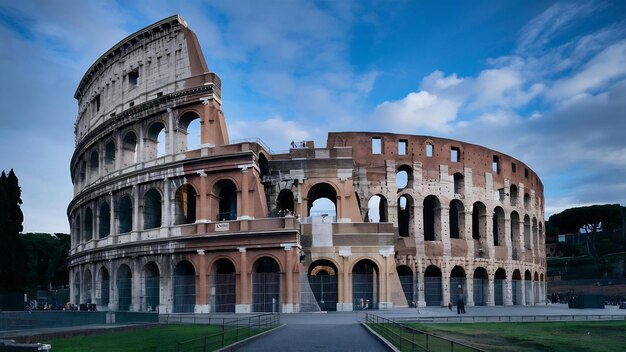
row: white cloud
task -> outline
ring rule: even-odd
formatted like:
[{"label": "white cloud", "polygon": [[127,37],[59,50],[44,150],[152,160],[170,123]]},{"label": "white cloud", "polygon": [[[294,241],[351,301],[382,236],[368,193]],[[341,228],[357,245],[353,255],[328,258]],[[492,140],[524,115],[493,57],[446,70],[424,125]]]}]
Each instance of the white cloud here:
[{"label": "white cloud", "polygon": [[557,100],[566,100],[576,97],[581,94],[592,92],[597,89],[602,88],[611,81],[626,76],[626,39],[609,46],[596,55],[584,65],[581,70],[572,76],[566,77],[555,82],[548,94],[549,98]]},{"label": "white cloud", "polygon": [[380,122],[384,124],[390,123],[392,128],[396,130],[401,129],[412,131],[422,128],[437,132],[444,132],[450,130],[450,124],[456,117],[458,109],[458,104],[451,100],[441,98],[426,91],[409,93],[405,98],[398,101],[386,101],[376,107],[375,115]]},{"label": "white cloud", "polygon": [[280,116],[274,116],[268,119],[259,121],[237,121],[229,123],[229,130],[231,141],[236,141],[242,139],[255,138],[259,137],[263,142],[273,150],[284,150],[289,149],[291,141],[302,141],[309,140],[313,137],[309,131],[299,122],[292,120],[287,120]]}]

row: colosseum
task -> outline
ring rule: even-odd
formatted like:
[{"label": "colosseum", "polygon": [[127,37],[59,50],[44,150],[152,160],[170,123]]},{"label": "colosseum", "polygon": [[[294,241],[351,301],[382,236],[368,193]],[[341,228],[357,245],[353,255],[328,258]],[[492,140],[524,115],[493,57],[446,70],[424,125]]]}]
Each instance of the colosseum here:
[{"label": "colosseum", "polygon": [[75,126],[75,150],[70,163],[75,196],[67,208],[73,242],[69,258],[72,304],[95,303],[98,310],[153,311],[164,313],[343,311],[453,305],[461,292],[467,305],[530,305],[542,301],[545,294],[544,208],[543,186],[537,175],[522,161],[485,147],[444,138],[373,132],[330,132],[325,146],[316,147],[313,141],[292,142],[289,151],[273,152],[258,139],[230,141],[225,117],[221,109],[221,79],[207,67],[197,38],[181,17],[172,15],[125,38],[101,56],[87,71],[77,87],[78,114]]}]

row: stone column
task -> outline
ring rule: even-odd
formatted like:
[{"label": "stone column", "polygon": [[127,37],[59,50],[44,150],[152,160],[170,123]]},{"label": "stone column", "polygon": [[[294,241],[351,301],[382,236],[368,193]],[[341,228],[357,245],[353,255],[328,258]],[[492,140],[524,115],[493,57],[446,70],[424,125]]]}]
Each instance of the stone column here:
[{"label": "stone column", "polygon": [[495,304],[495,285],[493,276],[490,276],[488,280],[488,285],[487,304],[489,306],[494,306]]},{"label": "stone column", "polygon": [[244,247],[239,247],[240,256],[239,281],[239,299],[236,305],[235,309],[236,313],[250,313],[252,309],[250,302],[251,289],[249,287],[249,280],[246,248]]},{"label": "stone column", "polygon": [[142,270],[140,261],[136,258],[133,258],[130,266],[132,271],[131,280],[131,298],[132,302],[130,310],[135,312],[144,311],[145,301],[144,292],[143,294]]},{"label": "stone column", "polygon": [[115,222],[115,206],[113,192],[109,192],[110,206],[110,220],[109,218],[110,224],[110,228],[109,235],[117,234],[118,233],[117,228]]},{"label": "stone column", "polygon": [[163,220],[162,227],[171,227],[171,220],[170,197],[170,183],[168,178],[164,178],[163,183]]},{"label": "stone column", "polygon": [[282,313],[294,313],[293,286],[293,247],[290,245],[284,245],[285,263],[286,263],[285,270],[286,288],[284,304],[283,302],[282,306]]},{"label": "stone column", "polygon": [[208,283],[207,262],[207,257],[205,254],[205,250],[199,249],[196,256],[199,268],[198,269],[198,285],[194,313],[209,313],[211,308],[208,299],[208,291],[209,287]]},{"label": "stone column", "polygon": [[139,126],[138,146],[137,148],[136,155],[137,163],[141,163],[146,159],[144,155],[145,151],[145,136],[144,127],[142,123],[140,123]]},{"label": "stone column", "polygon": [[133,214],[132,227],[132,231],[139,231],[141,227],[140,224],[140,205],[139,188],[137,185],[133,185],[132,189],[133,201]]},{"label": "stone column", "polygon": [[508,276],[504,281],[504,305],[507,306],[512,306],[513,304],[513,292],[512,281],[511,277],[512,273],[508,275]]},{"label": "stone column", "polygon": [[348,248],[339,248],[339,254],[343,259],[342,281],[340,285],[343,289],[343,298],[342,302],[338,302],[337,311],[352,311],[353,309],[352,295],[350,277],[350,265],[349,258],[351,255],[351,250],[348,246]]},{"label": "stone column", "polygon": [[166,154],[170,155],[175,154],[176,136],[174,125],[175,116],[171,108],[167,108],[167,137]]},{"label": "stone column", "polygon": [[198,216],[197,222],[210,222],[209,214],[207,194],[207,174],[202,171],[196,173],[200,176],[199,205],[199,211],[197,212]]}]

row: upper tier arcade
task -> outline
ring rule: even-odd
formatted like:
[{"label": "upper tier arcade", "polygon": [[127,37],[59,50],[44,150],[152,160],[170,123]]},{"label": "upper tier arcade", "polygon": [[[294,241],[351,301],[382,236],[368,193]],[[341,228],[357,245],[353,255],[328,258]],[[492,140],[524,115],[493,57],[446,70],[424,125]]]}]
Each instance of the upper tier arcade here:
[{"label": "upper tier arcade", "polygon": [[134,110],[140,111],[142,105],[150,104],[151,101],[174,95],[178,97],[186,91],[196,87],[210,88],[213,98],[220,100],[221,83],[219,77],[209,71],[196,36],[187,26],[186,22],[176,14],[147,27],[125,38],[101,56],[87,71],[81,80],[75,93],[75,97],[78,101],[78,115],[75,125],[75,133],[77,148],[93,132],[108,122],[119,119],[120,114],[132,114]]}]

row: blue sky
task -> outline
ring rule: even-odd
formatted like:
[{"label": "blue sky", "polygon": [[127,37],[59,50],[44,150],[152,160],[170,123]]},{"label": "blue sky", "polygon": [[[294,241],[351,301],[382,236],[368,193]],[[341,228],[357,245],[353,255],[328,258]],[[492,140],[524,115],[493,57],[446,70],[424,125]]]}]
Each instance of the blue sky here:
[{"label": "blue sky", "polygon": [[179,13],[197,35],[210,69],[223,80],[223,106],[232,140],[258,136],[274,150],[287,150],[291,140],[313,139],[317,146],[324,146],[327,131],[378,131],[440,136],[480,144],[519,158],[531,166],[544,181],[547,215],[569,207],[601,203],[626,203],[626,1],[571,2],[533,1],[183,1],[0,1],[0,169],[15,169],[22,187],[25,232],[69,232],[65,209],[72,196],[69,166],[74,144],[73,127],[78,106],[72,95],[84,72],[99,56],[124,37],[156,21]]}]

